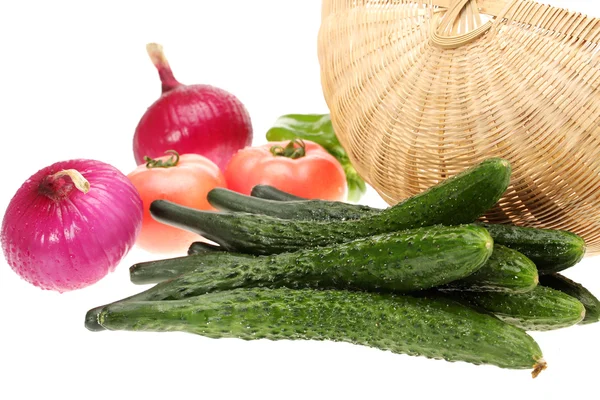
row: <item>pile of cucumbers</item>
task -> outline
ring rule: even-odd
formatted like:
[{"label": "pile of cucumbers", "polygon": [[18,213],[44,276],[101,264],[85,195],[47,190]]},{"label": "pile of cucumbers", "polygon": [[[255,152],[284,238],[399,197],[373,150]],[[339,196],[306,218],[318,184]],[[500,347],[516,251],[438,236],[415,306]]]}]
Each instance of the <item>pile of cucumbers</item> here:
[{"label": "pile of cucumbers", "polygon": [[301,199],[267,186],[256,186],[250,196],[215,188],[207,197],[218,212],[200,211],[162,200],[151,203],[151,214],[159,221],[198,233],[217,244],[193,243],[186,256],[137,264],[129,268],[132,283],[156,285],[138,294],[88,311],[85,324],[89,330],[185,331],[213,338],[312,340],[344,341],[410,355],[518,369],[532,369],[534,378],[546,367],[540,348],[526,331],[556,329],[600,320],[600,302],[582,286],[558,274],[583,259],[586,243],[578,236],[570,232],[481,223],[480,217],[497,203],[509,186],[511,167],[506,160],[493,157],[402,202],[384,210],[340,202]]}]

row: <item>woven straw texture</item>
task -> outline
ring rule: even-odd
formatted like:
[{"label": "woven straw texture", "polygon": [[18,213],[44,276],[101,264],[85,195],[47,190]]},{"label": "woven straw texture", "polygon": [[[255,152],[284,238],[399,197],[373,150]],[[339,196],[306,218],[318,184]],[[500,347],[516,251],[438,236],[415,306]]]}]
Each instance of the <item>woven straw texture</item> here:
[{"label": "woven straw texture", "polygon": [[513,170],[511,185],[502,200],[484,218],[490,222],[569,230],[582,235],[588,244],[588,255],[600,254],[600,20],[531,1],[435,0],[425,2],[392,0],[323,0],[322,23],[319,35],[319,56],[323,89],[337,134],[359,173],[390,205],[412,196],[486,158],[498,156],[510,160]]}]

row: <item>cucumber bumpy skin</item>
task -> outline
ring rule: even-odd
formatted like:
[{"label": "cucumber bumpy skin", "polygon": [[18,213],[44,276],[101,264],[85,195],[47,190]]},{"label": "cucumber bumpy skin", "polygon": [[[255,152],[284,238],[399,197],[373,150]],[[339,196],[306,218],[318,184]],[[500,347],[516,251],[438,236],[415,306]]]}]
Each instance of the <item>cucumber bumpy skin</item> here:
[{"label": "cucumber bumpy skin", "polygon": [[457,293],[457,298],[464,301],[473,306],[487,311],[504,321],[525,330],[534,331],[543,331],[554,330],[571,326],[581,322],[585,315],[585,309],[582,303],[576,299],[562,292],[546,287],[538,285],[535,289],[529,292],[517,294],[493,293]]},{"label": "cucumber bumpy skin", "polygon": [[532,260],[536,265],[540,274],[559,272],[575,265],[581,261],[585,254],[586,248],[586,243],[581,237],[573,233],[565,231],[512,226],[508,225],[490,224],[479,224],[486,228],[494,239],[495,243],[500,244],[518,251]]},{"label": "cucumber bumpy skin", "polygon": [[346,289],[381,290],[399,292],[422,290],[445,284],[471,275],[484,265],[493,251],[493,241],[485,229],[469,225],[452,227],[428,227],[365,238],[334,246],[261,257],[242,256],[220,257],[211,253],[133,265],[130,269],[130,278],[135,283],[148,283],[180,276],[177,280],[149,289],[149,291],[162,293],[157,297],[143,299],[163,300],[203,294],[211,291],[253,286],[290,287],[326,287]]},{"label": "cucumber bumpy skin", "polygon": [[451,301],[445,300],[344,291],[330,291],[254,288],[215,293],[179,301],[126,302],[106,306],[96,315],[98,324],[109,330],[152,331],[158,332],[177,331],[193,333],[212,338],[224,338],[284,340],[326,340],[359,344],[397,353],[453,361],[463,361],[475,364],[489,364],[512,369],[533,369],[533,377],[546,367],[540,348],[532,338],[520,329]]},{"label": "cucumber bumpy skin", "polygon": [[[521,252],[532,260],[542,274],[559,272],[575,265],[585,256],[586,242],[578,235],[565,231],[482,223],[481,225],[488,228],[496,244],[501,244]],[[282,218],[312,220],[359,219],[367,215],[381,212],[382,210],[370,208],[364,212],[359,205],[341,203],[345,210],[341,213],[336,210],[330,213],[327,208],[322,208],[314,213],[304,211],[294,214],[292,208],[301,203],[304,208],[319,207],[318,201],[311,205],[306,201],[279,201],[282,205],[278,208],[269,207],[266,203],[261,205],[251,206],[244,210],[240,206],[239,211],[251,211],[265,215]],[[256,192],[259,197],[270,198],[278,200],[302,200],[294,196],[286,197],[286,193],[272,187],[264,185],[256,186]],[[232,199],[233,204],[245,204],[242,194],[241,197]],[[282,213],[281,208],[290,207]]]},{"label": "cucumber bumpy skin", "polygon": [[[167,277],[177,276],[145,291],[116,302],[178,300],[213,292],[247,287],[292,288],[323,288],[401,292],[422,290],[469,276],[484,264],[492,252],[492,240],[485,229],[468,225],[461,227],[429,227],[363,239],[329,248],[322,248],[263,257],[235,256],[221,259],[222,253],[209,253],[135,265],[130,268],[131,280],[135,283],[149,283]],[[101,330],[91,310],[85,323],[89,330]],[[181,264],[187,267],[186,271],[182,271]],[[227,260],[221,264],[218,260]],[[95,309],[98,313],[102,307]]]},{"label": "cucumber bumpy skin", "polygon": [[251,191],[251,196],[254,197],[268,200],[283,201],[298,201],[307,200],[306,198],[300,197],[280,190],[272,186],[260,184],[253,187]]},{"label": "cucumber bumpy skin", "polygon": [[522,254],[516,251],[500,245],[494,244],[493,253],[484,266],[470,276],[453,282],[438,289],[445,291],[462,291],[485,292],[524,293],[533,290],[538,284],[539,279],[537,269],[534,263]]},{"label": "cucumber bumpy skin", "polygon": [[281,201],[262,199],[245,195],[223,188],[216,188],[209,191],[207,198],[209,203],[215,208],[220,211],[240,212],[265,215],[283,219],[324,221],[341,220],[354,220],[371,214],[375,214],[381,212],[381,210],[361,205],[357,205],[336,201],[312,200],[290,201]]},{"label": "cucumber bumpy skin", "polygon": [[[480,223],[488,229],[496,244],[501,244],[521,252],[533,261],[540,273],[545,274],[559,272],[575,265],[585,256],[586,242],[578,235],[565,231],[544,229],[506,225]],[[272,187],[264,185],[260,185],[255,188],[257,196],[279,200],[301,200],[294,196],[286,197],[286,193]],[[339,216],[337,211],[328,214],[328,209],[322,209],[317,213],[302,212],[296,215],[294,219],[319,220],[332,220]],[[347,219],[358,219],[366,215],[381,212],[381,210],[370,208],[365,215],[359,206],[351,204],[342,203],[345,209],[343,215]],[[255,207],[253,212],[283,218],[292,218],[293,214],[291,210],[286,212],[274,211],[266,206]],[[303,202],[286,202],[281,203],[290,207]],[[234,202],[243,203],[243,199],[239,199]],[[310,207],[305,201],[304,207]]]},{"label": "cucumber bumpy skin", "polygon": [[364,217],[359,220],[322,222],[287,220],[254,214],[201,211],[178,205],[165,200],[157,200],[151,203],[150,211],[154,218],[161,222],[198,233],[230,251],[260,255],[280,253],[345,242],[364,237],[407,229],[439,224],[446,225],[457,225],[473,222],[496,203],[508,187],[511,169],[508,161],[496,158],[487,160],[423,192],[379,213]]},{"label": "cucumber bumpy skin", "polygon": [[579,324],[584,325],[594,323],[600,321],[600,300],[582,285],[560,274],[548,274],[540,276],[540,285],[548,287],[560,291],[578,300],[582,303],[586,310],[584,319]]},{"label": "cucumber bumpy skin", "polygon": [[[538,275],[537,270],[533,262],[520,253],[499,245],[494,245],[492,254],[485,264],[473,274],[440,287],[437,289],[445,291],[471,291],[519,293],[527,292],[534,289],[538,283]],[[130,277],[133,283],[142,284],[163,282],[195,271],[203,271],[213,268],[226,268],[221,265],[227,264],[227,268],[242,265],[239,261],[247,262],[257,256],[236,253],[227,253],[231,259],[231,263],[220,260],[216,263],[211,262],[215,259],[203,257],[204,252],[195,257],[183,257],[139,263],[130,267]],[[269,261],[271,256],[277,258],[284,255],[289,259],[288,252],[281,255],[263,256],[258,257]],[[290,270],[296,262],[290,259]],[[282,263],[275,260],[274,263]]]},{"label": "cucumber bumpy skin", "polygon": [[[130,268],[130,276],[133,283],[138,284],[147,284],[156,283],[179,276],[187,271],[182,268],[179,264],[179,260],[185,260],[189,256],[185,256],[136,264]],[[237,266],[239,261],[253,256],[242,254],[237,254],[234,258],[230,253],[223,251],[205,251],[200,253],[194,254],[197,269],[208,268],[214,266]],[[152,272],[142,267],[149,265],[155,268]],[[139,273],[135,272],[138,267],[141,269]]]}]

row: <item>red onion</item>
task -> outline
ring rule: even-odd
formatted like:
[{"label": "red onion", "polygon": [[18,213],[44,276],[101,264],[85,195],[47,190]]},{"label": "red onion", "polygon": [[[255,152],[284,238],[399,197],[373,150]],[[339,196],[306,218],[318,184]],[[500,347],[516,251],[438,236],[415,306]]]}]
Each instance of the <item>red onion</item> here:
[{"label": "red onion", "polygon": [[223,171],[232,155],[238,150],[251,144],[253,135],[250,117],[244,105],[233,95],[219,88],[207,85],[183,85],[176,80],[160,45],[152,43],[147,45],[148,54],[158,70],[162,85],[162,96],[150,106],[140,121],[136,129],[133,143],[135,160],[137,165],[143,164],[145,156],[156,158],[164,155],[167,150],[174,150],[181,154],[194,153],[207,157]]},{"label": "red onion", "polygon": [[82,288],[96,282],[112,271],[133,246],[142,224],[142,202],[138,192],[125,175],[110,165],[95,160],[73,160],[56,163],[39,171],[28,179],[14,195],[5,213],[0,234],[1,245],[8,263],[17,274],[27,281],[43,289],[62,292]]}]

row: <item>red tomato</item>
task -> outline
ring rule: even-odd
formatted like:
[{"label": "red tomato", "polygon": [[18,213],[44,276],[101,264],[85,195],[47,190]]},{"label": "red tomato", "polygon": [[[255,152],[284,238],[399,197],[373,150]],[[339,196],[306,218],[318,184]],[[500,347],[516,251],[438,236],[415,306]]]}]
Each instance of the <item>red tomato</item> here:
[{"label": "red tomato", "polygon": [[[347,185],[344,171],[340,163],[321,146],[313,142],[307,141],[291,143],[289,141],[271,142],[261,146],[249,147],[240,150],[233,156],[225,170],[225,176],[229,190],[249,195],[254,186],[260,184],[270,185],[294,195],[310,199],[335,200],[345,200]],[[302,153],[301,142],[305,145],[304,151],[305,155],[295,158],[291,158],[291,146],[295,147],[294,151]],[[279,152],[287,154],[279,155],[274,155],[271,150],[275,146],[279,146]]]},{"label": "red tomato", "polygon": [[[145,250],[154,253],[178,253],[185,254],[190,244],[195,241],[204,240],[201,236],[191,232],[163,224],[153,219],[148,208],[153,200],[164,199],[189,207],[205,210],[214,210],[207,201],[207,192],[216,187],[226,187],[226,182],[218,166],[205,157],[195,154],[185,154],[180,156],[176,165],[168,168],[158,167],[149,168],[144,164],[138,166],[128,177],[139,192],[142,198],[144,211],[142,229],[136,244]],[[169,155],[155,159],[165,162],[169,160]],[[172,157],[171,161],[176,161],[176,157]]]}]

